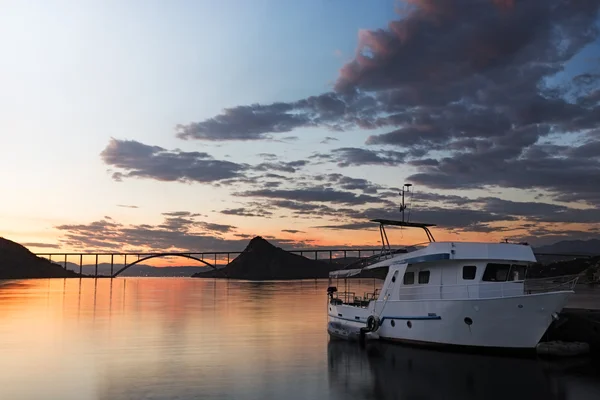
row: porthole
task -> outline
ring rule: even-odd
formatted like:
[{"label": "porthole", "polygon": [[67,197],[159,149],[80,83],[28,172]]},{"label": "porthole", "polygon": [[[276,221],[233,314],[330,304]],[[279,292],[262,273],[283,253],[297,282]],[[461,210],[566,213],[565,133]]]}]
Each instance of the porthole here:
[{"label": "porthole", "polygon": [[393,281],[391,282],[395,282],[396,278],[394,275],[391,280]]},{"label": "porthole", "polygon": [[468,326],[472,325],[473,321],[471,318],[467,317],[466,318],[465,316],[464,321]]},{"label": "porthole", "polygon": [[392,327],[395,327],[395,321],[394,320],[390,320],[392,321],[390,322]]},{"label": "porthole", "polygon": [[412,324],[411,321],[407,321],[407,324],[408,328],[412,328]]}]

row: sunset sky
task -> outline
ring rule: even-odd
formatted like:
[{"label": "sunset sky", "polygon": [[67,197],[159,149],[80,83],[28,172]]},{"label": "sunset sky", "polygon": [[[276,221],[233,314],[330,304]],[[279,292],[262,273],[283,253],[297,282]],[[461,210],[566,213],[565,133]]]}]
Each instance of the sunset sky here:
[{"label": "sunset sky", "polygon": [[[285,248],[354,245],[378,246],[379,234],[370,217],[400,218],[398,192],[404,182],[413,183],[410,221],[437,223],[434,233],[438,240],[525,240],[537,245],[600,236],[600,2],[596,0],[561,1],[473,0],[303,0],[140,1],[136,0],[34,1],[0,0],[0,128],[4,144],[0,148],[2,203],[0,210],[0,236],[22,243],[33,251],[191,250],[242,250],[250,238],[258,234]],[[397,244],[427,240],[421,232],[395,231],[391,237]]]}]

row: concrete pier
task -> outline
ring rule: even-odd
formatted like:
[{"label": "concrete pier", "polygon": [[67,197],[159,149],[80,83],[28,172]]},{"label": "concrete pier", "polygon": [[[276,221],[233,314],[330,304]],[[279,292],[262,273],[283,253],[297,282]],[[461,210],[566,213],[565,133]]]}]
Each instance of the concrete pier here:
[{"label": "concrete pier", "polygon": [[572,296],[567,305],[560,314],[560,318],[551,325],[542,340],[549,341],[584,342],[589,344],[591,353],[596,357],[600,357],[600,285],[578,285],[575,289],[575,294]]}]

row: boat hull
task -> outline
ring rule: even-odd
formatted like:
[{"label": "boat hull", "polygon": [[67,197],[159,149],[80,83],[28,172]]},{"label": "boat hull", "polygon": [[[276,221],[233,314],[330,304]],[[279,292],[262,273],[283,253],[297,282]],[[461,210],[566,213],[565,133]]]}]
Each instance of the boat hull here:
[{"label": "boat hull", "polygon": [[[398,341],[411,344],[448,345],[467,347],[505,348],[516,349],[534,349],[550,325],[565,305],[571,291],[558,292],[499,298],[452,300],[388,301],[384,304],[380,301],[370,303],[370,307],[362,308],[349,305],[328,305],[329,313],[328,333],[332,336],[353,339],[357,338],[361,327],[365,327],[368,315],[379,315],[381,322],[376,332],[380,339],[390,341]],[[383,305],[383,311],[375,313],[375,309],[380,310]]]}]

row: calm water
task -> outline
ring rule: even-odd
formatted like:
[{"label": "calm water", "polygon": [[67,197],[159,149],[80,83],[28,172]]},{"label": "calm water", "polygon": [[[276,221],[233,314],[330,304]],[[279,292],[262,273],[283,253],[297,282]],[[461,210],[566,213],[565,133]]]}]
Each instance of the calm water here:
[{"label": "calm water", "polygon": [[11,282],[0,286],[0,399],[78,399],[457,399],[572,399],[583,400],[600,398],[600,369],[584,359],[551,364],[539,361],[425,351],[396,345],[378,346],[365,350],[354,344],[330,342],[326,333],[326,281],[281,282],[259,283],[178,278],[119,278],[112,280],[35,280]]}]

